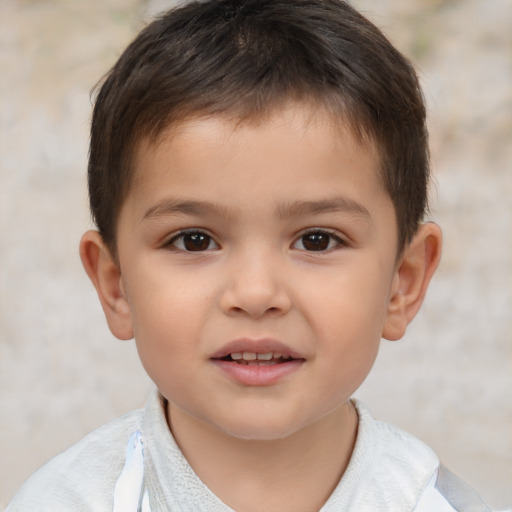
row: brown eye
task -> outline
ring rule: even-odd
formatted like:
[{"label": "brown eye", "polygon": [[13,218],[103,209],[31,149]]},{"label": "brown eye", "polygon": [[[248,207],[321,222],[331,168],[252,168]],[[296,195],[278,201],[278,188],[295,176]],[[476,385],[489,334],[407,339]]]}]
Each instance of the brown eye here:
[{"label": "brown eye", "polygon": [[195,234],[189,234],[183,236],[183,243],[186,250],[191,251],[203,251],[208,249],[210,245],[211,239],[210,237],[206,235],[201,233]]},{"label": "brown eye", "polygon": [[218,246],[214,240],[206,233],[198,231],[193,231],[189,232],[183,232],[171,239],[168,245],[169,246],[182,251],[189,252],[200,252],[214,249],[218,249]]},{"label": "brown eye", "polygon": [[339,238],[330,233],[323,231],[311,231],[301,236],[294,245],[294,248],[307,251],[315,251],[317,252],[324,251],[335,248],[335,247],[343,244],[343,241]]}]

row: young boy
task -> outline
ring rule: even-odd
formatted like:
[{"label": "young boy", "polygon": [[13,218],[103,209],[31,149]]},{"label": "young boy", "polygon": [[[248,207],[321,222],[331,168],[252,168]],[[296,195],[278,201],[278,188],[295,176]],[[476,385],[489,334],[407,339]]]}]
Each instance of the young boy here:
[{"label": "young boy", "polygon": [[294,511],[489,511],[470,489],[442,466],[429,447],[398,429],[374,420],[364,405],[350,398],[371,370],[381,338],[400,339],[419,308],[440,257],[441,234],[437,225],[421,222],[427,207],[429,169],[425,109],[414,69],[373,25],[340,0],[214,0],[185,4],[150,24],[130,45],[103,82],[96,101],[92,124],[89,170],[90,207],[99,230],[86,233],[81,240],[81,260],[99,295],[111,332],[120,339],[135,338],[141,361],[157,388],[145,407],[102,427],[40,469],[17,494],[7,511]]}]

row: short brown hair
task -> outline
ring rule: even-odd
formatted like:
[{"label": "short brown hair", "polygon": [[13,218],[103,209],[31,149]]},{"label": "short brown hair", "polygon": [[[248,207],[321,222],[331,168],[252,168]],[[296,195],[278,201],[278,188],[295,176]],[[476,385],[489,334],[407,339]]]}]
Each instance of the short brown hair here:
[{"label": "short brown hair", "polygon": [[383,182],[395,206],[398,228],[400,250],[412,238],[427,209],[427,192],[429,177],[429,157],[424,102],[415,71],[409,62],[375,26],[344,1],[338,0],[208,0],[190,2],[169,11],[148,25],[127,48],[101,84],[93,112],[88,173],[90,205],[93,217],[106,244],[115,252],[115,238],[118,215],[132,179],[134,154],[141,139],[155,140],[168,126],[194,115],[229,115],[239,120],[264,115],[290,99],[323,106],[346,122],[360,138],[373,141],[380,152]]}]

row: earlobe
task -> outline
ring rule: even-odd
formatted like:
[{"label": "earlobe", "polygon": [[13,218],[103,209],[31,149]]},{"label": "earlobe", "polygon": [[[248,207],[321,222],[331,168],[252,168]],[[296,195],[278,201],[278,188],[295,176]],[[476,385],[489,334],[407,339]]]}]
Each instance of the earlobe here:
[{"label": "earlobe", "polygon": [[84,234],[80,243],[80,256],[85,270],[96,290],[111,332],[119,339],[126,340],[133,338],[133,332],[130,309],[123,287],[119,267],[112,256],[110,251],[104,243],[100,234],[96,231],[91,230]]},{"label": "earlobe", "polygon": [[421,225],[410,244],[405,248],[397,267],[392,285],[391,292],[386,319],[382,334],[383,338],[390,340],[398,340],[404,335],[408,324],[412,321],[422,304],[430,281],[438,265],[441,254],[442,236],[440,228],[435,223],[426,223]]}]

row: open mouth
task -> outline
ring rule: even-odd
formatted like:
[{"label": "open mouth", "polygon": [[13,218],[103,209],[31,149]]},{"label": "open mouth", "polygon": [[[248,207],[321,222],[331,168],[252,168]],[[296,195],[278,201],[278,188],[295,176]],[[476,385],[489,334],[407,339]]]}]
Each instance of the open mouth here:
[{"label": "open mouth", "polygon": [[243,386],[271,386],[292,375],[301,368],[306,361],[299,352],[294,352],[284,344],[276,340],[263,338],[258,340],[244,339],[236,340],[226,345],[211,356],[211,361],[232,380]]},{"label": "open mouth", "polygon": [[222,361],[233,362],[242,365],[263,366],[267,366],[285,363],[294,360],[290,355],[273,352],[264,353],[244,352],[233,352],[224,357],[220,358]]}]

